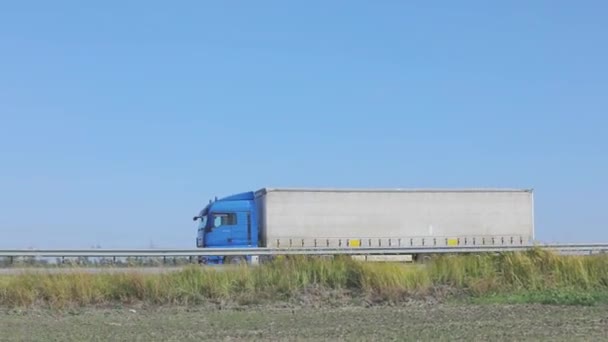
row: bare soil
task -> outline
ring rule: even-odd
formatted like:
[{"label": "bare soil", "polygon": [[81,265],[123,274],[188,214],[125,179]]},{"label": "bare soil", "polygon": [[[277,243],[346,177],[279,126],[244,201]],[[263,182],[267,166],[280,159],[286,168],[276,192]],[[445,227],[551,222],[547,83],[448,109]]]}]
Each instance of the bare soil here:
[{"label": "bare soil", "polygon": [[427,304],[421,303],[397,306],[298,307],[247,307],[224,309],[210,307],[170,308],[93,308],[62,311],[42,309],[0,311],[0,341],[188,341],[215,340],[334,341],[410,340],[415,341],[459,340],[464,341],[522,341],[526,340],[535,341],[595,341],[608,340],[608,306],[495,305],[451,304]]}]

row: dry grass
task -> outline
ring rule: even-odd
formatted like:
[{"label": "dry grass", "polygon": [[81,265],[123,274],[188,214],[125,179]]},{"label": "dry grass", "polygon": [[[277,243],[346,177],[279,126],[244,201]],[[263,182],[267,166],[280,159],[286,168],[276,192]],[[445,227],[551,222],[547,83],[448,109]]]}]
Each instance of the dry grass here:
[{"label": "dry grass", "polygon": [[[505,294],[518,294],[541,293],[553,298],[566,298],[576,304],[580,294],[597,293],[608,293],[608,256],[558,256],[540,249],[524,253],[509,253],[498,255],[439,257],[426,267],[412,265],[359,263],[346,258],[338,258],[331,260],[301,257],[277,260],[269,264],[258,267],[241,267],[225,270],[204,269],[196,266],[189,267],[182,271],[162,274],[120,273],[103,273],[97,274],[81,273],[49,274],[33,273],[0,277],[0,306],[17,307],[41,305],[54,308],[140,302],[156,305],[178,304],[189,305],[218,301],[233,301],[239,303],[254,303],[277,300],[289,300],[311,287],[348,292],[351,296],[379,298],[384,301],[398,301],[409,296],[428,293],[438,286],[453,288],[477,297]],[[586,303],[596,297],[585,296]],[[531,296],[529,302],[538,297]],[[566,296],[562,293],[575,294]]]}]

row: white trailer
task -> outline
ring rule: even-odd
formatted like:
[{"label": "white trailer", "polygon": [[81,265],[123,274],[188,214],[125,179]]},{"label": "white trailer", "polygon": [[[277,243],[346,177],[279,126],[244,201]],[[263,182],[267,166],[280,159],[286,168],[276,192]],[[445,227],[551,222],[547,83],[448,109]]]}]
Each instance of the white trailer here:
[{"label": "white trailer", "polygon": [[291,247],[387,247],[432,246],[498,245],[530,245],[534,239],[534,210],[532,190],[500,189],[427,190],[377,189],[288,189],[266,188],[255,192],[255,201],[258,214],[258,224],[260,231],[260,247],[286,248]]}]

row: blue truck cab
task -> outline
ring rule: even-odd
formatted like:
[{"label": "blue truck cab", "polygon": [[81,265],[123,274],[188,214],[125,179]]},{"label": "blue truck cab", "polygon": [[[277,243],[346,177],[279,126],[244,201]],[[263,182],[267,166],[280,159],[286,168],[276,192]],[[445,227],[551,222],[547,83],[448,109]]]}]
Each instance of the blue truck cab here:
[{"label": "blue truck cab", "polygon": [[[258,247],[260,239],[259,235],[258,216],[255,203],[255,194],[252,192],[246,192],[215,200],[209,203],[193,220],[198,222],[198,230],[196,242],[196,246],[200,248],[235,248]],[[199,263],[210,264],[220,264],[229,263],[233,264],[248,263],[252,262],[252,256],[207,256],[199,258]]]}]

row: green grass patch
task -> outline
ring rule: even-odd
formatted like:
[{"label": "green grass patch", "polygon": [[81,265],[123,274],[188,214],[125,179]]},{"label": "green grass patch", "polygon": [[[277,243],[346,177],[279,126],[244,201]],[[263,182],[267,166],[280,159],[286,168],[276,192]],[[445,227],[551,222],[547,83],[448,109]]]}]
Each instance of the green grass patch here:
[{"label": "green grass patch", "polygon": [[557,289],[552,290],[536,291],[529,291],[509,294],[507,293],[489,294],[480,296],[470,297],[464,301],[476,304],[536,304],[559,305],[572,305],[591,306],[608,303],[608,291],[598,291],[588,292],[577,290]]},{"label": "green grass patch", "polygon": [[329,293],[343,293],[353,297],[395,302],[414,296],[438,295],[437,289],[450,289],[477,303],[528,303],[590,305],[608,300],[608,256],[559,256],[539,249],[523,253],[514,253],[437,257],[426,266],[385,263],[362,263],[343,257],[328,259],[308,257],[280,258],[270,263],[257,267],[243,266],[221,270],[190,266],[181,271],[158,274],[145,274],[136,272],[118,273],[103,272],[95,274],[74,272],[66,273],[28,273],[0,277],[0,307],[18,307],[40,305],[51,307],[81,306],[132,303],[193,305],[210,302],[230,301],[243,304],[261,303],[267,301],[289,301],[313,290]]}]

